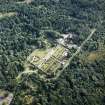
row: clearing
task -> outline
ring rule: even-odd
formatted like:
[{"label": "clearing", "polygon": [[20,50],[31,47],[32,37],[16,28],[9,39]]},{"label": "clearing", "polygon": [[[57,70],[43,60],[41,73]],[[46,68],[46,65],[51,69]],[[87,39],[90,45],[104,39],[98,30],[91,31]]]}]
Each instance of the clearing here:
[{"label": "clearing", "polygon": [[81,46],[74,48],[76,47],[71,47],[71,49],[69,49],[63,45],[59,44],[57,46],[47,49],[37,49],[30,54],[27,58],[26,62],[25,63],[25,71],[24,71],[18,75],[17,79],[19,79],[22,75],[23,74],[29,74],[29,75],[34,73],[39,75],[41,79],[42,78],[44,80],[54,79],[54,80],[58,78],[63,72],[70,64],[70,63],[74,58],[75,56],[79,54],[79,53],[82,49],[85,44],[86,44],[88,40],[90,40],[93,35],[96,31],[96,29],[92,29],[90,35],[85,39],[81,45]]},{"label": "clearing", "polygon": [[64,47],[60,45],[55,46],[57,47],[53,47],[49,49],[39,49],[35,50],[32,54],[31,53],[27,59],[28,63],[41,71],[47,75],[54,75],[57,71],[58,70],[63,68],[63,66],[67,63],[69,56],[70,58],[69,50]]}]

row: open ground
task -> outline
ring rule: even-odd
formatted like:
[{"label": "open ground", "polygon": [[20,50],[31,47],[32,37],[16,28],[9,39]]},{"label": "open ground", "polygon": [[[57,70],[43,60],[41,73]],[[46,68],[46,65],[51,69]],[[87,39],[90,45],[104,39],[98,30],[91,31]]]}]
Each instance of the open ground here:
[{"label": "open ground", "polygon": [[[64,64],[64,66],[60,69],[62,70],[57,70],[61,67],[62,63],[60,59],[61,57],[61,60],[64,52],[65,52],[66,48],[63,47],[58,45],[56,49],[50,49],[47,53],[46,51],[42,52],[42,55],[41,52],[37,50],[35,51],[30,55],[29,56],[27,59],[29,62],[31,64],[37,67],[37,69],[41,70],[46,73],[46,74],[50,72],[51,74],[52,70],[55,74],[56,73],[55,77],[51,79],[55,80],[59,78],[59,77],[65,69],[69,66],[71,61],[73,60],[75,56],[79,54],[79,53],[82,49],[83,47],[87,42],[88,41],[89,41],[96,31],[98,29],[92,29],[90,34],[83,42],[79,48],[78,46],[78,50],[77,48],[76,52],[74,52],[70,58],[68,58]],[[20,73],[19,74],[17,77],[18,79],[21,78],[22,74],[29,74],[29,75],[34,73],[38,73],[36,71],[32,70],[30,70],[29,68],[24,71]],[[34,59],[30,58],[33,56],[37,58],[32,58]],[[40,61],[39,59],[38,61],[39,57],[41,57]],[[35,61],[32,60],[37,60]]]}]

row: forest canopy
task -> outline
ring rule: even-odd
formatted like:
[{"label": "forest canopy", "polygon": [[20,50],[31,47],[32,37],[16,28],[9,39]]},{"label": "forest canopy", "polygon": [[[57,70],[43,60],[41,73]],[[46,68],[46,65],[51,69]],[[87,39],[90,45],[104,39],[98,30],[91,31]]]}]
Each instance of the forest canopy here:
[{"label": "forest canopy", "polygon": [[[24,0],[0,0],[0,89],[7,90],[14,93],[14,97],[12,101],[11,105],[81,105],[104,105],[105,103],[105,44],[105,0],[33,0],[30,2],[24,2]],[[78,36],[77,44],[80,45],[86,38],[90,34],[90,30],[94,28],[98,29],[97,30],[94,35],[88,43],[84,46],[82,50],[75,58],[70,65],[69,70],[66,70],[57,80],[46,83],[40,80],[37,76],[33,74],[28,76],[23,74],[21,82],[17,85],[16,77],[24,70],[24,63],[27,57],[31,53],[36,49],[41,48],[46,48],[47,44],[44,42],[44,38],[48,38],[52,46],[55,44],[55,39],[59,38],[61,34],[71,33]]]}]

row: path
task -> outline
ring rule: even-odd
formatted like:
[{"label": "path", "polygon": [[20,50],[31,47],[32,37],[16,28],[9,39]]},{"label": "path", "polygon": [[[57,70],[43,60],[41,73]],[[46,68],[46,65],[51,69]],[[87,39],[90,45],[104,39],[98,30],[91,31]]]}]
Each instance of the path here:
[{"label": "path", "polygon": [[[87,42],[89,39],[90,41],[90,39],[96,31],[96,29],[93,29],[91,32],[91,33],[83,42],[80,47],[79,46],[76,52],[75,52],[69,60],[68,62],[64,67],[57,75],[55,78],[52,79],[56,80],[58,77],[59,79],[59,77],[63,72],[70,64],[70,63],[74,58],[78,53],[79,55],[79,53],[83,47]],[[22,74],[30,74],[28,75],[35,73],[37,72],[35,71],[31,70],[30,71],[28,67],[27,69],[19,74],[16,78],[18,80],[20,77],[21,79]]]},{"label": "path", "polygon": [[16,2],[19,4],[25,3],[29,4],[34,0],[26,0],[21,2]]},{"label": "path", "polygon": [[30,70],[27,68],[26,70],[20,73],[19,74],[16,78],[16,80],[19,80],[23,74],[30,74],[28,75],[38,72],[36,71]]},{"label": "path", "polygon": [[75,52],[69,60],[67,64],[64,66],[63,70],[58,73],[58,75],[54,78],[56,81],[57,77],[58,79],[59,77],[62,73],[70,64],[70,63],[74,58],[78,53],[79,55],[79,53],[83,47],[87,42],[89,39],[90,41],[90,39],[96,31],[96,29],[93,29],[91,33],[83,42],[80,47],[79,46],[76,52]]}]

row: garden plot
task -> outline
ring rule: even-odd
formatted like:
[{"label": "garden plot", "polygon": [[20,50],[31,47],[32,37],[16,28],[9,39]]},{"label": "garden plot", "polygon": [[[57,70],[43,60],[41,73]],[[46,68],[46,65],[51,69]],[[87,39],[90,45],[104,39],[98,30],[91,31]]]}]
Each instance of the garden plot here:
[{"label": "garden plot", "polygon": [[76,47],[74,46],[69,47],[67,46],[71,44],[70,42],[69,44],[69,40],[66,44],[65,42],[67,41],[64,39],[63,39],[64,44],[60,43],[59,43],[54,47],[49,48],[45,49],[37,49],[30,54],[27,58],[26,62],[25,63],[25,71],[24,71],[20,73],[19,74],[16,78],[18,80],[20,79],[23,74],[29,74],[27,75],[34,74],[35,74],[42,79],[46,81],[47,80],[56,80],[63,72],[70,64],[70,63],[74,58],[76,56],[79,54],[83,47],[87,42],[88,41],[89,41],[96,31],[98,29],[92,29],[91,32],[88,37],[84,40],[80,46],[77,46],[75,43]]},{"label": "garden plot", "polygon": [[63,69],[64,65],[67,63],[69,58],[70,58],[70,54],[68,48],[67,50],[64,46],[60,45],[55,46],[57,47],[53,47],[49,49],[38,49],[33,52],[27,59],[27,62],[31,65],[32,65],[36,68],[43,72],[47,75],[53,75],[59,71],[59,70]]},{"label": "garden plot", "polygon": [[[92,29],[90,35],[85,39],[81,45],[82,46],[77,47],[79,46],[73,47],[75,46],[70,47],[67,46],[69,45],[70,45],[69,41],[67,42],[66,40],[68,37],[65,39],[63,39],[64,44],[60,43],[55,47],[53,47],[49,49],[45,50],[47,49],[38,49],[33,52],[27,59],[28,64],[32,65],[33,67],[34,65],[34,70],[42,71],[41,75],[38,73],[40,72],[37,72],[38,74],[39,75],[42,77],[42,73],[44,74],[43,78],[44,77],[52,78],[57,79],[65,69],[66,68],[67,68],[70,63],[73,59],[81,50],[88,40],[90,40],[90,39],[93,35],[95,33],[96,29]],[[45,73],[47,75],[45,76]],[[64,45],[68,45],[66,46]]]}]

